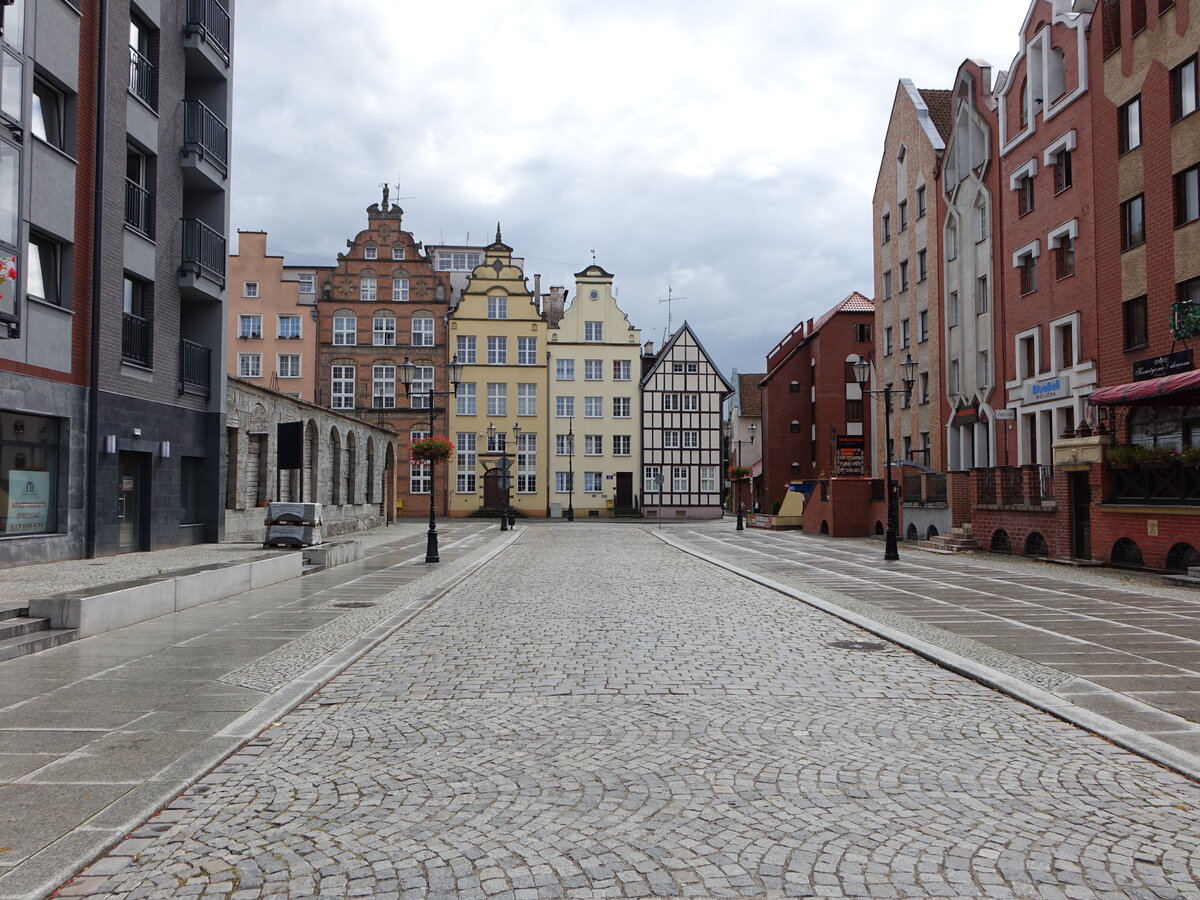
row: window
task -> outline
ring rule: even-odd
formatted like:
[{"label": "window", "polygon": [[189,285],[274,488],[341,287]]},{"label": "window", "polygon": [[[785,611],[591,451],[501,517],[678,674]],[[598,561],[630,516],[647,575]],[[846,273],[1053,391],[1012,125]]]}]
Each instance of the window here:
[{"label": "window", "polygon": [[975,221],[976,219],[975,231],[976,243],[981,242],[987,239],[989,231],[988,210],[987,203],[982,198],[977,203],[975,207]]},{"label": "window", "polygon": [[685,466],[672,466],[672,492],[687,492],[689,488],[689,469]]},{"label": "window", "polygon": [[1148,342],[1147,296],[1142,296],[1126,301],[1123,305],[1124,335],[1124,349],[1129,350],[1145,346]]},{"label": "window", "polygon": [[948,373],[949,391],[952,395],[960,393],[960,365],[958,360],[951,360]]},{"label": "window", "polygon": [[891,355],[894,349],[893,332],[892,326],[886,326],[884,330],[884,356]]},{"label": "window", "polygon": [[583,484],[584,492],[593,493],[598,493],[603,491],[603,474],[600,472],[584,472],[584,479]]},{"label": "window", "polygon": [[716,467],[710,466],[702,466],[699,470],[699,491],[706,493],[715,493],[717,489]]},{"label": "window", "polygon": [[517,454],[516,458],[517,472],[517,493],[535,493],[537,489],[537,479],[536,475],[537,463],[537,435],[533,433],[521,433],[517,439]]},{"label": "window", "polygon": [[489,365],[507,365],[507,341],[506,337],[500,336],[489,336],[487,339],[487,361]]},{"label": "window", "polygon": [[924,282],[928,276],[927,253],[925,249],[918,250],[918,282]]},{"label": "window", "polygon": [[561,418],[573,418],[575,414],[574,409],[574,396],[564,396],[560,395],[555,398],[556,417]]},{"label": "window", "polygon": [[612,439],[612,454],[615,456],[631,456],[631,435],[614,435]]},{"label": "window", "polygon": [[477,488],[477,435],[473,432],[459,432],[456,436],[455,444],[456,450],[456,493],[474,493]]},{"label": "window", "polygon": [[662,400],[664,411],[680,411],[682,407],[681,394],[664,394]]},{"label": "window", "polygon": [[238,337],[241,339],[261,339],[262,335],[262,315],[239,315],[239,330]]},{"label": "window", "polygon": [[405,247],[401,245],[393,245],[391,249],[391,260],[405,260]]},{"label": "window", "polygon": [[574,456],[574,438],[572,434],[558,434],[555,436],[556,456]]},{"label": "window", "polygon": [[584,418],[603,418],[603,397],[597,396],[584,396]]},{"label": "window", "polygon": [[886,212],[881,215],[881,243],[885,243],[889,242],[891,238],[890,214]]},{"label": "window", "polygon": [[301,317],[297,315],[279,315],[277,318],[277,337],[280,339],[301,339]]},{"label": "window", "polygon": [[1029,335],[1018,339],[1018,363],[1020,367],[1019,378],[1028,379],[1038,375],[1036,339],[1034,335]]},{"label": "window", "polygon": [[482,259],[482,254],[478,252],[439,252],[437,256],[438,271],[469,271],[479,265]]},{"label": "window", "polygon": [[410,409],[427,409],[431,407],[433,399],[431,393],[434,388],[434,366],[418,365],[413,368],[413,376],[410,388]]},{"label": "window", "polygon": [[377,246],[373,243],[368,243],[364,245],[364,259],[370,260],[374,260],[378,258],[378,253]]},{"label": "window", "polygon": [[699,449],[700,445],[699,431],[683,431],[682,436],[684,449]]},{"label": "window", "polygon": [[261,354],[255,353],[243,353],[238,355],[239,364],[238,371],[239,378],[257,378],[261,377]]},{"label": "window", "polygon": [[584,342],[603,342],[603,321],[585,321],[584,326]]},{"label": "window", "polygon": [[988,351],[979,351],[977,354],[977,384],[982,387],[990,385],[990,360]]},{"label": "window", "polygon": [[700,394],[683,394],[682,399],[683,411],[690,411],[694,412],[700,410]]},{"label": "window", "polygon": [[1122,239],[1122,249],[1126,250],[1142,244],[1145,238],[1144,231],[1144,195],[1139,195],[1121,203]]},{"label": "window", "polygon": [[643,493],[656,493],[660,491],[663,479],[661,466],[645,466],[643,473]]},{"label": "window", "polygon": [[921,343],[927,342],[929,336],[928,319],[928,310],[921,310],[918,314],[918,341]]},{"label": "window", "polygon": [[[1196,277],[1176,285],[1176,303],[1183,305],[1200,305],[1200,277]],[[1173,314],[1171,324],[1173,328],[1177,325]]]},{"label": "window", "polygon": [[411,321],[412,346],[433,346],[435,334],[434,317],[427,314],[416,314]]},{"label": "window", "polygon": [[297,274],[298,292],[302,294],[315,294],[315,274]]},{"label": "window", "polygon": [[987,313],[989,304],[989,289],[987,276],[980,276],[976,279],[975,302],[976,315]]},{"label": "window", "polygon": [[631,361],[627,360],[613,360],[613,381],[627,381],[631,380]]},{"label": "window", "polygon": [[373,346],[394,346],[396,342],[396,317],[389,315],[373,317]]},{"label": "window", "polygon": [[197,524],[202,521],[200,511],[201,483],[201,472],[204,459],[197,457],[182,456],[180,462],[180,524]]},{"label": "window", "polygon": [[1140,96],[1125,104],[1118,109],[1118,142],[1119,152],[1123,154],[1141,145]]},{"label": "window", "polygon": [[930,380],[928,372],[921,372],[918,376],[919,403],[925,404],[930,401]]},{"label": "window", "polygon": [[1037,260],[1035,254],[1031,252],[1020,255],[1018,265],[1019,273],[1020,293],[1024,295],[1034,292],[1037,288],[1036,265]]},{"label": "window", "polygon": [[958,291],[951,291],[948,297],[947,304],[947,321],[948,327],[958,326],[960,317],[959,296]]},{"label": "window", "polygon": [[1019,215],[1024,215],[1034,209],[1034,180],[1031,174],[1027,173],[1017,179],[1016,192],[1017,192],[1018,210]]},{"label": "window", "polygon": [[1147,21],[1147,0],[1132,0],[1131,5],[1131,32],[1135,35],[1145,29]]},{"label": "window", "polygon": [[590,360],[585,360],[584,371],[584,377],[586,381],[601,381],[603,378],[603,360]]},{"label": "window", "polygon": [[613,418],[631,418],[631,398],[627,397],[617,397],[613,399]]},{"label": "window", "polygon": [[537,338],[532,336],[518,336],[517,341],[517,365],[532,366],[537,364]]},{"label": "window", "polygon": [[947,225],[946,230],[946,256],[947,260],[953,260],[957,258],[958,254],[958,230],[955,221],[951,220]]},{"label": "window", "polygon": [[355,368],[351,365],[333,365],[331,371],[331,409],[353,409],[355,405]]},{"label": "window", "polygon": [[677,430],[669,430],[663,432],[663,447],[666,449],[679,449],[681,446],[681,433]]},{"label": "window", "polygon": [[507,296],[490,296],[487,298],[488,304],[487,318],[491,319],[507,319]]},{"label": "window", "polygon": [[1052,165],[1054,173],[1054,184],[1055,194],[1060,193],[1072,186],[1072,151],[1065,147],[1055,152],[1052,158]]},{"label": "window", "polygon": [[301,378],[301,358],[300,354],[277,354],[277,373],[280,378]]},{"label": "window", "polygon": [[31,232],[29,237],[26,279],[26,294],[54,305],[61,305],[62,299],[61,289],[62,253],[59,243],[41,234]]},{"label": "window", "polygon": [[1056,355],[1055,364],[1058,369],[1071,368],[1075,363],[1075,353],[1074,330],[1072,321],[1055,326],[1055,349]]},{"label": "window", "polygon": [[925,186],[919,186],[916,190],[917,212],[917,220],[925,217],[927,212],[926,203],[926,190]]},{"label": "window", "polygon": [[903,233],[908,228],[908,218],[907,199],[898,203],[899,232]]},{"label": "window", "polygon": [[1198,100],[1197,56],[1193,55],[1190,59],[1171,71],[1171,101],[1172,121],[1176,121],[1197,110]]},{"label": "window", "polygon": [[151,59],[151,37],[156,32],[138,18],[131,16],[129,32],[130,58],[130,67],[129,90],[138,97],[153,108],[155,104],[155,90],[156,86],[155,67]]},{"label": "window", "polygon": [[1103,35],[1103,43],[1102,48],[1103,56],[1107,57],[1121,47],[1120,0],[1101,0],[1101,4]]},{"label": "window", "polygon": [[33,81],[31,130],[34,136],[60,150],[66,150],[65,138],[64,115],[65,103],[63,94],[36,75]]},{"label": "window", "polygon": [[555,485],[556,493],[571,493],[573,490],[573,473],[559,471],[555,473]]},{"label": "window", "polygon": [[492,416],[507,416],[507,383],[487,383],[487,415]]},{"label": "window", "polygon": [[909,287],[909,278],[908,261],[904,260],[899,263],[900,283],[900,291],[903,292],[907,291]]},{"label": "window", "polygon": [[855,323],[852,328],[854,341],[860,343],[870,342],[872,340],[871,333],[871,325],[867,323]]},{"label": "window", "polygon": [[1193,166],[1175,175],[1175,225],[1179,226],[1197,220],[1200,216],[1200,165]]},{"label": "window", "polygon": [[371,273],[365,273],[360,276],[360,291],[359,300],[366,302],[376,302],[378,297],[377,284],[377,277]]},{"label": "window", "polygon": [[906,348],[910,346],[910,320],[906,318],[901,320],[901,348]]},{"label": "window", "polygon": [[335,316],[333,320],[333,345],[356,345],[356,317],[350,316]]},{"label": "window", "polygon": [[603,453],[603,435],[585,435],[584,452],[584,456],[601,456]]},{"label": "window", "polygon": [[[428,494],[432,492],[432,466],[428,463],[420,464],[410,463],[410,493],[417,494]],[[417,441],[431,436],[428,429],[414,429],[410,433],[410,441]]]},{"label": "window", "polygon": [[390,409],[396,406],[396,366],[389,364],[373,365],[372,376],[372,407],[378,409]]},{"label": "window", "polygon": [[892,274],[890,270],[884,272],[882,277],[883,283],[883,294],[885,300],[891,299],[893,295],[892,282]]},{"label": "window", "polygon": [[409,287],[409,279],[402,275],[394,275],[392,279],[392,296],[391,298],[393,302],[408,302],[410,298]]},{"label": "window", "polygon": [[570,381],[574,380],[574,359],[558,359],[556,362],[556,381]]},{"label": "window", "polygon": [[536,383],[519,383],[517,386],[517,408],[516,412],[518,416],[533,416],[537,414],[537,387]]},{"label": "window", "polygon": [[456,413],[461,416],[477,415],[477,387],[475,383],[458,383],[456,397]]},{"label": "window", "polygon": [[1075,254],[1074,239],[1069,232],[1058,236],[1054,245],[1056,278],[1061,279],[1074,274],[1075,270]]},{"label": "window", "polygon": [[471,365],[476,364],[477,358],[477,340],[476,336],[457,336],[457,355],[459,363],[465,365]]}]

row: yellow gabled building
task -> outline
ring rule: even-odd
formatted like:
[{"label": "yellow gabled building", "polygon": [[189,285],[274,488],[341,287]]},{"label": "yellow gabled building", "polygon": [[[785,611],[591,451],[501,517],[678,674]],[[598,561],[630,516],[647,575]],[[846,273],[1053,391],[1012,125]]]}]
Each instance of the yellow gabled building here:
[{"label": "yellow gabled building", "polygon": [[548,415],[550,442],[547,448],[549,479],[547,485],[551,514],[568,510],[579,516],[609,516],[636,511],[640,488],[637,482],[642,447],[641,434],[640,372],[641,335],[617,305],[612,293],[613,276],[595,263],[576,274],[576,295],[556,328],[549,330],[549,380]]},{"label": "yellow gabled building", "polygon": [[[503,243],[498,226],[495,242],[485,248],[483,262],[474,268],[467,285],[449,314],[449,351],[464,366],[457,394],[451,401],[448,435],[457,450],[450,495],[450,515],[465,516],[481,510],[500,510],[507,498],[522,516],[546,516],[547,506],[545,490],[547,441],[546,428],[547,379],[546,322],[511,248]],[[512,470],[506,491],[502,452]]]}]

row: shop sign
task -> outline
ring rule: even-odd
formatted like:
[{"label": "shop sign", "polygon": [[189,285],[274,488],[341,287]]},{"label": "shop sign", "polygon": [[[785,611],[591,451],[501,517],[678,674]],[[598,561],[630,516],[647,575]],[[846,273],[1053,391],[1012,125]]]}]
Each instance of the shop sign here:
[{"label": "shop sign", "polygon": [[995,409],[994,418],[998,421],[1015,420],[1016,414],[1015,409],[1009,408]]},{"label": "shop sign", "polygon": [[1026,405],[1064,398],[1071,396],[1069,376],[1063,375],[1033,383],[1027,387],[1024,403]]},{"label": "shop sign", "polygon": [[957,408],[954,413],[952,423],[953,427],[959,427],[976,424],[979,420],[979,408],[977,402],[970,405]]},{"label": "shop sign", "polygon": [[841,476],[864,475],[864,437],[860,435],[836,435],[836,442],[837,453],[836,462],[836,475]]},{"label": "shop sign", "polygon": [[9,474],[9,489],[6,534],[38,533],[46,531],[48,526],[50,490],[49,473],[44,471],[33,471],[11,470]]},{"label": "shop sign", "polygon": [[1141,381],[1192,370],[1194,366],[1192,349],[1187,349],[1138,361],[1133,364],[1133,381]]}]

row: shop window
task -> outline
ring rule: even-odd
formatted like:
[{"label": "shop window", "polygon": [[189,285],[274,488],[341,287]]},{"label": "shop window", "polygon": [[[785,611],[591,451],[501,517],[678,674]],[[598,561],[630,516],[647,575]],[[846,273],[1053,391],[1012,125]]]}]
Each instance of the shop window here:
[{"label": "shop window", "polygon": [[59,425],[56,419],[6,411],[0,413],[0,536],[51,533],[57,531],[57,473],[59,454]]}]

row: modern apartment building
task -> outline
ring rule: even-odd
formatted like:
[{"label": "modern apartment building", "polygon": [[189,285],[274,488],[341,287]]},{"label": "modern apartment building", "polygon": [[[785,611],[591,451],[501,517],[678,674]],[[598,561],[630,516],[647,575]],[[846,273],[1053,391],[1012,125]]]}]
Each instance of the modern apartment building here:
[{"label": "modern apartment building", "polygon": [[232,4],[210,0],[123,6],[91,0],[20,0],[2,7],[5,61],[0,106],[0,182],[5,184],[0,249],[18,273],[0,290],[0,317],[8,327],[0,340],[0,369],[5,372],[0,398],[0,537],[0,561],[7,564],[165,547],[221,538],[223,502],[219,492],[204,487],[222,481],[224,333],[229,127],[231,104]]},{"label": "modern apartment building", "polygon": [[578,516],[595,517],[634,512],[637,508],[637,479],[642,449],[640,390],[641,333],[618,307],[612,292],[613,276],[595,263],[576,273],[575,297],[556,328],[548,330],[549,366],[555,416],[551,419],[554,447],[550,463],[553,481],[550,498],[551,516],[568,508]]}]

